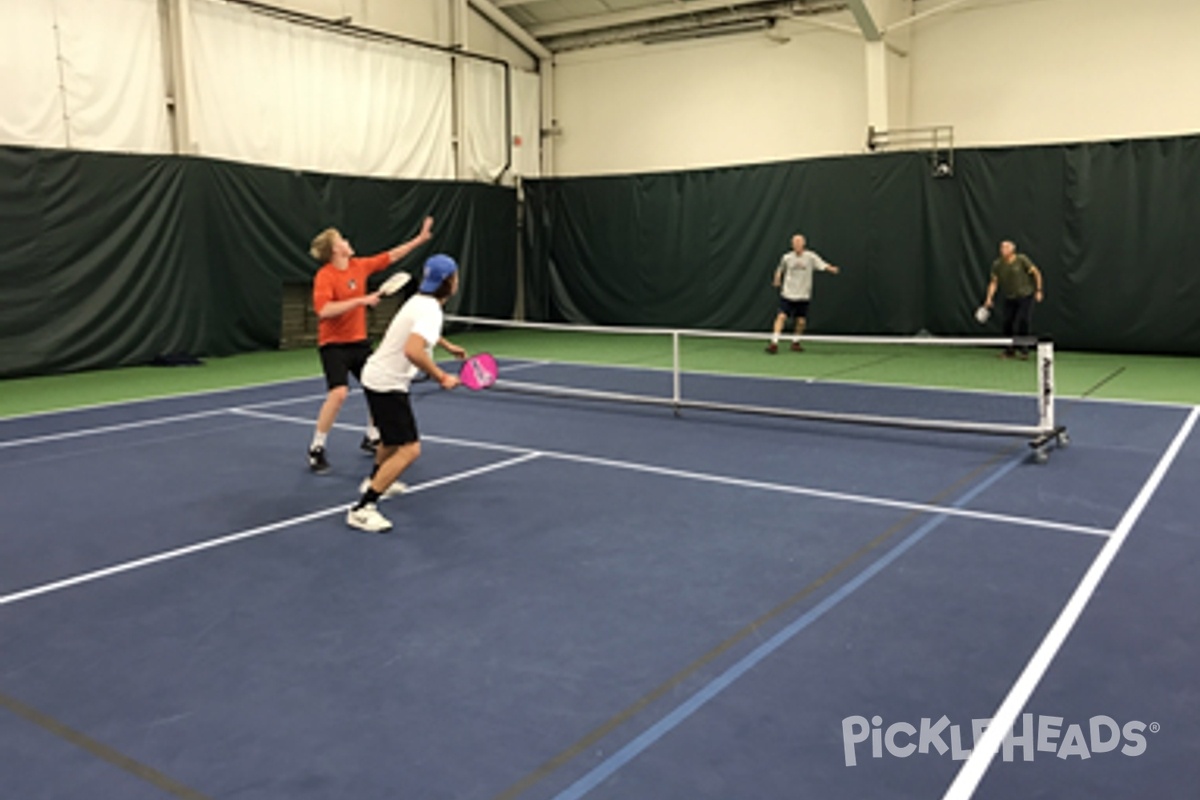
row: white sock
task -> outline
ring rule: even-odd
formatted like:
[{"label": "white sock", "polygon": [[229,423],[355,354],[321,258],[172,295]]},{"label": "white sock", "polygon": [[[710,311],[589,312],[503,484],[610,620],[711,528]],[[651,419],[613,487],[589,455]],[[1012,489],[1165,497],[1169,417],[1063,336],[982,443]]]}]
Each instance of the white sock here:
[{"label": "white sock", "polygon": [[798,335],[794,335],[792,339],[793,344],[794,343],[799,343],[800,341],[800,336]]},{"label": "white sock", "polygon": [[772,344],[777,345],[779,341],[779,335],[780,334],[776,333],[772,335],[771,342]]},{"label": "white sock", "polygon": [[327,439],[327,433],[323,433],[317,430],[314,435],[310,449],[314,449],[320,447],[324,447]]},{"label": "white sock", "polygon": [[366,428],[366,435],[369,440],[374,441],[380,439],[380,432],[378,428],[372,424]]}]

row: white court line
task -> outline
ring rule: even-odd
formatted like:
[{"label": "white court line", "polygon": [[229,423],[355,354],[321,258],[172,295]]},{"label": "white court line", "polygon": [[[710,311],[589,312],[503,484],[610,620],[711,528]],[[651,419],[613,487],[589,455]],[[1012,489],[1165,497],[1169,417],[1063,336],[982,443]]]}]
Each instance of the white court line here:
[{"label": "white court line", "polygon": [[226,412],[222,409],[216,409],[169,416],[74,430],[10,440],[0,441],[0,449],[5,449],[103,434],[167,424],[221,415]]},{"label": "white court line", "polygon": [[1200,407],[1195,405],[1110,537],[1093,561],[1052,626],[995,713],[981,740],[957,774],[942,800],[966,800],[972,796],[1019,715],[1077,622],[1105,574],[1169,470],[1200,416]]},{"label": "white court line", "polygon": [[[348,503],[260,526],[213,539],[159,553],[59,580],[6,595],[0,596],[0,607],[24,600],[173,559],[302,524],[347,511]],[[409,487],[407,494],[412,494],[499,470],[532,460],[540,456],[539,452],[527,452],[522,455],[491,464],[434,479]]]},{"label": "white court line", "polygon": [[[421,440],[454,446],[515,454],[529,454],[550,455],[554,452],[519,446],[421,434]],[[279,414],[257,411],[251,407],[229,408],[226,413],[268,421],[280,422],[296,425],[311,424],[311,420]],[[360,431],[359,427],[345,423],[334,423],[334,428],[351,431]]]},{"label": "white court line", "polygon": [[172,393],[64,407],[52,410],[9,415],[0,415],[0,423],[25,420],[130,405],[145,404],[168,400],[210,396],[260,388],[265,388],[294,383],[309,382],[322,377],[318,372],[308,376],[245,384],[221,388]]},{"label": "white court line", "polygon": [[[753,480],[694,471],[684,470],[555,450],[528,448],[489,442],[431,435],[422,435],[423,440],[456,446],[520,453],[537,453],[547,458],[723,485],[797,495],[937,515],[943,515],[1028,527],[1063,531],[1105,537],[1113,533],[1107,529],[1043,519],[1004,514],[821,489]],[[310,424],[309,420],[277,414],[253,411],[248,409],[234,409],[229,413],[295,424]],[[335,423],[335,427],[350,427]]]},{"label": "white court line", "polygon": [[[206,410],[73,430],[17,439],[0,441],[0,449],[6,449],[155,426],[221,415],[240,408],[265,408],[324,398],[327,393],[321,393],[249,404],[245,406],[227,406]],[[111,407],[163,399],[168,399],[235,391],[238,389],[221,389],[190,394],[169,395],[158,398],[145,398],[138,400],[88,406],[14,417],[0,418],[0,422],[67,413],[72,411]],[[506,373],[546,365],[550,362],[524,362],[504,368]],[[236,388],[253,388],[257,386],[270,386],[275,384],[268,383]],[[350,394],[359,393],[358,389],[351,389]],[[295,381],[289,380],[276,383],[290,383]]]},{"label": "white court line", "polygon": [[[201,411],[146,419],[89,428],[72,430],[18,439],[0,441],[0,449],[5,449],[124,431],[227,414],[233,407],[222,407]],[[266,408],[324,398],[326,393],[310,395],[251,404],[244,408]]]},{"label": "white court line", "polygon": [[514,365],[507,365],[502,368],[505,374],[532,368],[548,366],[554,362],[546,361],[532,361],[524,359],[513,359],[522,362]]},{"label": "white court line", "polygon": [[911,511],[932,515],[943,515],[1027,527],[1063,531],[1105,537],[1110,535],[1111,531],[1100,528],[1037,518],[1003,514],[857,494],[731,477],[715,474],[675,469],[555,451],[538,451],[550,458],[730,486],[813,497],[822,499]]}]

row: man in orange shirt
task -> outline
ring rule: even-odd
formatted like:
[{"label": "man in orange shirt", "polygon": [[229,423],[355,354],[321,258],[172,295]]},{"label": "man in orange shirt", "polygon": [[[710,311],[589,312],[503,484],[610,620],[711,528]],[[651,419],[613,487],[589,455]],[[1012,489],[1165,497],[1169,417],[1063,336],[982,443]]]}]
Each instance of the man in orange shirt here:
[{"label": "man in orange shirt", "polygon": [[[336,228],[328,228],[314,237],[309,253],[324,265],[316,273],[313,286],[313,308],[318,317],[318,343],[321,360],[329,392],[318,416],[315,433],[308,453],[309,466],[313,472],[320,473],[330,470],[325,451],[326,439],[335,422],[348,393],[348,375],[358,378],[371,351],[367,336],[366,308],[379,304],[379,294],[366,292],[368,277],[392,265],[431,239],[433,219],[427,216],[419,234],[411,240],[380,254],[365,258],[354,258],[355,250]],[[363,444],[364,449],[372,451],[380,436],[370,422]]]}]

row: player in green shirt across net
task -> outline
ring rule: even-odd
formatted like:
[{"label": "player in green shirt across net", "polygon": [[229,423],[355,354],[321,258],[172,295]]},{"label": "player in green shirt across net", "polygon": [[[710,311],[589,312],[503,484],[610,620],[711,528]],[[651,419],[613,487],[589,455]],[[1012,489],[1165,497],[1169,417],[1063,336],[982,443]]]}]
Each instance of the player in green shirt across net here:
[{"label": "player in green shirt across net", "polygon": [[[1014,242],[1006,240],[1000,243],[1000,256],[993,263],[984,306],[989,309],[993,308],[998,289],[1002,297],[1002,314],[1004,335],[1026,337],[1031,335],[1034,302],[1041,303],[1044,297],[1042,273],[1025,254],[1018,253]],[[1015,349],[1011,344],[1001,356],[1010,358],[1017,354],[1022,358],[1028,358],[1028,347],[1023,345]]]}]

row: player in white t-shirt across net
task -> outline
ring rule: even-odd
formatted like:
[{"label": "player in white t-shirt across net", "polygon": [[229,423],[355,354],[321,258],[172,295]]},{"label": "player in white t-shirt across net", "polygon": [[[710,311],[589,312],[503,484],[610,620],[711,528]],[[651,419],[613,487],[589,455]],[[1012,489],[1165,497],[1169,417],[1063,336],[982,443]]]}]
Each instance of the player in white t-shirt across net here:
[{"label": "player in white t-shirt across net", "polygon": [[839,268],[826,262],[819,254],[806,248],[806,237],[798,234],[792,237],[792,250],[783,256],[775,272],[772,285],[780,290],[780,301],[779,310],[775,319],[771,341],[766,348],[766,353],[777,354],[781,333],[788,318],[794,318],[795,324],[791,350],[798,352],[803,351],[800,340],[805,328],[812,293],[814,272],[822,271],[837,275]]},{"label": "player in white t-shirt across net", "polygon": [[458,289],[458,266],[450,256],[438,253],[426,261],[419,293],[410,298],[394,316],[379,346],[367,360],[361,378],[368,405],[380,434],[374,469],[360,487],[361,498],[349,511],[346,520],[351,527],[370,532],[385,532],[393,526],[378,510],[378,501],[403,493],[406,487],[398,478],[421,455],[420,439],[408,392],[414,377],[423,370],[444,389],[452,389],[459,385],[459,378],[441,369],[433,359],[433,348],[437,344],[460,360],[466,357],[466,351],[443,337],[444,305]]}]

